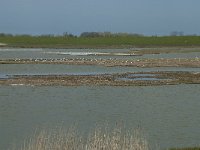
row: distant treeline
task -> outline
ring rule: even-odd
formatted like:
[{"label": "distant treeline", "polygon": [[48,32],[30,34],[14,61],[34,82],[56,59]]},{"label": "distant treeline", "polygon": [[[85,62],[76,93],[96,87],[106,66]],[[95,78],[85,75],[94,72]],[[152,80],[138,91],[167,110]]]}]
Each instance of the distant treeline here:
[{"label": "distant treeline", "polygon": [[136,37],[143,36],[145,35],[134,33],[118,33],[104,32],[84,32],[80,34],[80,37],[116,37],[118,36],[125,37],[131,36]]},{"label": "distant treeline", "polygon": [[[79,36],[66,32],[65,31],[62,35],[50,34],[35,35],[33,36],[36,37],[143,37],[146,35],[135,33],[129,33],[121,32],[117,33],[107,32],[82,32]],[[12,34],[0,33],[0,37],[10,37],[17,36],[32,37],[33,35],[25,34]],[[192,35],[184,35],[184,33],[182,32],[175,31],[171,32],[169,36],[198,36],[194,34]],[[158,36],[156,35],[152,35],[153,37]]]},{"label": "distant treeline", "polygon": [[[61,35],[50,34],[36,35],[38,37],[117,37],[121,36],[124,37],[129,36],[129,37],[131,36],[136,37],[143,36],[145,35],[134,33],[120,33],[104,32],[84,32],[79,35],[81,36],[74,35],[70,33],[66,32],[65,32]],[[7,37],[19,36],[30,37],[34,35],[24,34],[18,34],[20,35],[16,34],[17,35],[12,34],[0,33],[0,37],[4,37],[8,36]]]}]

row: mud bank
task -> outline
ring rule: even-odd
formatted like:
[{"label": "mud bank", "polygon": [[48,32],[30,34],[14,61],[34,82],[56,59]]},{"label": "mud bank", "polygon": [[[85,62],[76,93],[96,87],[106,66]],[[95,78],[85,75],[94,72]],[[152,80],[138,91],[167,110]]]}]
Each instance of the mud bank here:
[{"label": "mud bank", "polygon": [[121,66],[140,67],[200,67],[200,58],[196,57],[197,58],[188,59],[184,58],[164,59],[165,58],[155,59],[136,59],[130,60],[110,59],[91,59],[79,58],[69,59],[65,58],[61,59],[4,59],[0,60],[0,64],[59,64],[78,65],[100,65],[112,67],[113,66]]},{"label": "mud bank", "polygon": [[44,86],[79,86],[90,85],[111,86],[147,86],[164,85],[185,84],[200,84],[200,73],[196,72],[140,72],[138,73],[133,73],[111,74],[89,75],[18,75],[3,79],[0,80],[0,85],[23,85]]}]

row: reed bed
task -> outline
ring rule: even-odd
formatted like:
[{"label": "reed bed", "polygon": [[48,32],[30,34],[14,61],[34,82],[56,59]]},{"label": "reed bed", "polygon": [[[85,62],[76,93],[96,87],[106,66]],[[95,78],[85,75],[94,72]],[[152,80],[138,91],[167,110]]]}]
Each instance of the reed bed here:
[{"label": "reed bed", "polygon": [[65,129],[53,130],[44,130],[26,140],[25,139],[23,146],[18,150],[149,150],[149,145],[146,139],[142,134],[141,130],[137,129],[137,130],[130,131],[122,130],[122,128],[115,128],[111,130],[109,130],[106,128],[95,128],[95,130],[91,132],[86,136],[83,136],[74,129],[64,130]]}]

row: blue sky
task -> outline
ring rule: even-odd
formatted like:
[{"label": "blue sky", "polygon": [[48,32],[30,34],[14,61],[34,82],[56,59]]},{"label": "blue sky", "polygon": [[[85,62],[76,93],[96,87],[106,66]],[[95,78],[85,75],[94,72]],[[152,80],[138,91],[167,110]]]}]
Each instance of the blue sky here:
[{"label": "blue sky", "polygon": [[147,35],[168,35],[173,31],[181,31],[187,34],[200,34],[200,8],[199,10],[200,0],[0,0],[0,32],[6,33],[21,34],[61,34],[64,32],[68,32],[74,34],[80,34],[81,32],[90,31],[105,32],[103,31],[120,32],[139,33]]}]

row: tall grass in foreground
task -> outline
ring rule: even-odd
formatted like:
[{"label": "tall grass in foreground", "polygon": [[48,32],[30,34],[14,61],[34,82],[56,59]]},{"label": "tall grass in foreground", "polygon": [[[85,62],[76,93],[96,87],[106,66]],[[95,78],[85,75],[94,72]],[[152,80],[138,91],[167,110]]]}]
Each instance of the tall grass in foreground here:
[{"label": "tall grass in foreground", "polygon": [[141,133],[140,130],[126,131],[125,132],[120,128],[115,128],[111,130],[108,131],[107,129],[103,128],[96,128],[94,131],[89,133],[85,138],[77,133],[77,131],[73,129],[65,130],[61,129],[57,130],[46,131],[46,130],[41,131],[40,133],[35,135],[31,138],[25,141],[24,144],[20,150],[149,150],[149,146],[147,141]]}]

